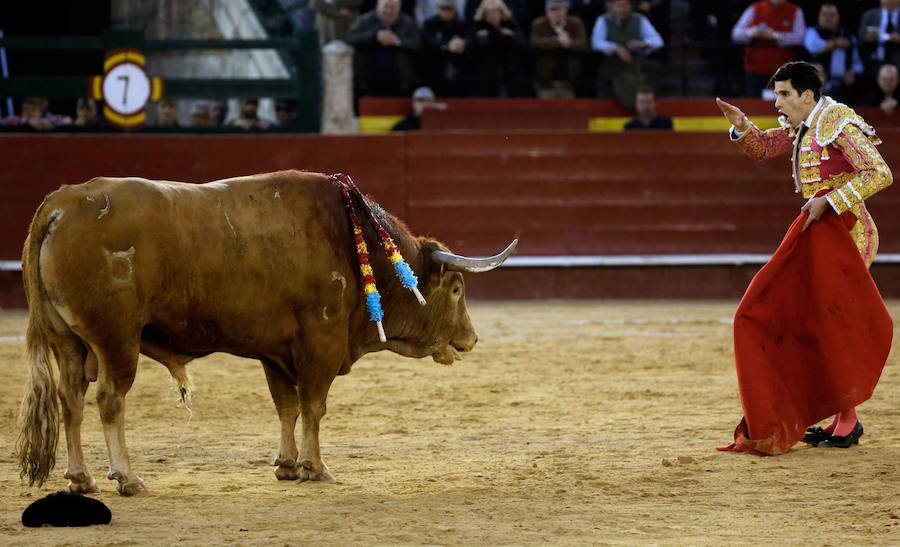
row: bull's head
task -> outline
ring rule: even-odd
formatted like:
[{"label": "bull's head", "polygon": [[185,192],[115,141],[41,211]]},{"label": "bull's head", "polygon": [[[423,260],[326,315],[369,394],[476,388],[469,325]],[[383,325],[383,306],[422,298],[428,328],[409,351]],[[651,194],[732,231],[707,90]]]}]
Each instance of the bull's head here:
[{"label": "bull's head", "polygon": [[389,339],[387,343],[388,348],[398,353],[416,357],[431,355],[436,362],[451,365],[455,358],[459,358],[458,351],[464,352],[471,351],[478,339],[465,303],[465,285],[462,272],[479,273],[489,271],[501,265],[515,250],[518,240],[514,240],[502,253],[491,257],[473,258],[453,254],[437,241],[423,238],[419,240],[424,264],[423,273],[419,280],[419,287],[428,302],[423,309],[423,320],[419,325],[407,325],[414,332],[409,332],[409,337],[402,341]]}]

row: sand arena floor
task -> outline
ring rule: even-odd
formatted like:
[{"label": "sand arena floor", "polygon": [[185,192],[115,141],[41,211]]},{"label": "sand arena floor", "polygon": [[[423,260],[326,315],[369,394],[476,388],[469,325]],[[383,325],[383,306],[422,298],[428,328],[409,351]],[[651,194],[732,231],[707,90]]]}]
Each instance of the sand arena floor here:
[{"label": "sand arena floor", "polygon": [[[38,497],[64,488],[65,444],[60,441],[59,464],[41,491],[22,485],[12,455],[17,411],[27,372],[22,358],[26,313],[0,312],[0,447],[0,545],[154,545],[183,544],[299,545],[690,544],[900,544],[900,359],[894,351],[873,398],[859,408],[866,432],[858,448],[826,450],[801,445],[774,459],[714,451],[714,446],[728,442],[741,413],[733,364],[730,320],[738,302],[652,302],[554,301],[469,304],[481,340],[473,352],[451,367],[384,353],[367,356],[333,384],[321,433],[323,456],[337,480],[336,484],[278,482],[270,465],[277,448],[279,427],[260,364],[218,353],[190,364],[196,391],[189,426],[164,367],[144,358],[127,401],[127,436],[133,465],[150,491],[145,497],[121,498],[104,476],[108,462],[91,386],[84,427],[86,460],[114,517],[110,527],[25,529],[20,523],[21,510]],[[900,317],[900,301],[888,303],[894,317]]]}]

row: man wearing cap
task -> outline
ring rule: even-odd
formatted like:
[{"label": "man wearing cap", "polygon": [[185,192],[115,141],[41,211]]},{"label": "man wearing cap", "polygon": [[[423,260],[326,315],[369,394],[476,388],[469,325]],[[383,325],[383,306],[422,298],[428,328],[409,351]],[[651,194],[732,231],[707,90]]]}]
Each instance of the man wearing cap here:
[{"label": "man wearing cap", "polygon": [[405,118],[393,126],[392,131],[402,131],[419,130],[421,126],[421,116],[423,111],[427,108],[444,108],[444,104],[435,102],[435,96],[432,90],[428,87],[423,86],[416,89],[412,97],[413,108],[410,114]]},{"label": "man wearing cap", "polygon": [[538,98],[573,98],[576,82],[581,72],[581,53],[587,50],[586,32],[583,22],[577,17],[568,14],[568,0],[545,0],[545,15],[535,20],[531,25],[530,43],[535,52],[535,75]]},{"label": "man wearing cap", "polygon": [[452,4],[461,18],[465,18],[462,15],[466,7],[467,0],[445,0],[441,3],[440,0],[416,0],[413,13],[418,25],[422,26],[426,20],[438,14],[440,5],[448,6]]},{"label": "man wearing cap", "polygon": [[456,0],[436,0],[437,14],[426,19],[422,27],[423,45],[423,66],[426,82],[442,96],[462,96],[466,94],[465,73],[467,56],[466,41],[471,33],[470,25],[460,18]]}]

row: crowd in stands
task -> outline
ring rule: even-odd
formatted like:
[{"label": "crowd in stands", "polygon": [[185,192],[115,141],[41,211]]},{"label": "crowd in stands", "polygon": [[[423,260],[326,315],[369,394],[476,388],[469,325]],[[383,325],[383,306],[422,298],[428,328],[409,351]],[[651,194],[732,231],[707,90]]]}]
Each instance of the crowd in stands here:
[{"label": "crowd in stands", "polygon": [[[652,93],[645,68],[651,58],[657,66],[666,66],[671,53],[671,0],[311,0],[321,46],[339,39],[354,47],[354,96],[410,97],[416,89],[427,86],[436,97],[528,97],[551,98],[591,97],[614,98],[636,113],[641,93]],[[819,65],[827,94],[852,106],[877,106],[891,113],[897,108],[897,68],[900,64],[900,0],[691,0],[688,4],[689,33],[678,35],[679,48],[690,42],[703,51],[708,74],[717,79],[715,94],[725,96],[767,97],[767,80],[783,62],[806,59]],[[263,119],[257,114],[258,100],[240,100],[237,117],[226,121],[224,101],[191,101],[191,115],[179,117],[179,102],[164,101],[151,110],[150,123],[162,127],[234,127],[248,131],[291,127],[296,123],[296,105],[286,100],[276,101],[277,119]],[[4,117],[0,124],[44,130],[69,124],[87,126],[103,123],[95,101],[80,99],[74,117],[49,113],[46,99],[32,98],[23,101],[21,114]],[[719,83],[740,82],[730,88]]]},{"label": "crowd in stands", "polygon": [[[297,104],[296,99],[275,99],[274,104],[275,118],[269,119],[258,114],[259,98],[237,99],[237,115],[228,118],[228,105],[226,100],[201,101],[184,101],[191,106],[189,112],[182,117],[180,105],[182,101],[167,99],[148,104],[148,126],[165,129],[192,128],[216,128],[249,131],[267,131],[271,130],[292,131],[298,129]],[[10,115],[0,119],[0,125],[9,128],[43,131],[56,129],[77,130],[104,130],[107,126],[102,113],[102,101],[86,98],[79,98],[76,103],[76,117],[55,114],[49,111],[47,97],[29,97],[22,100],[21,115]]]},{"label": "crowd in stands", "polygon": [[[634,112],[636,89],[648,83],[645,67],[649,58],[664,66],[668,60],[670,1],[663,0],[379,0],[367,9],[365,0],[338,0],[316,14],[322,42],[343,39],[355,48],[355,91],[357,96],[409,96],[413,89],[427,85],[439,97],[613,97]],[[728,96],[764,97],[768,79],[781,64],[793,60],[808,60],[820,65],[828,94],[847,104],[878,106],[885,100],[877,78],[882,65],[900,63],[900,0],[706,0],[689,1],[691,32],[685,37],[703,48],[712,76],[738,74],[740,83]]]}]

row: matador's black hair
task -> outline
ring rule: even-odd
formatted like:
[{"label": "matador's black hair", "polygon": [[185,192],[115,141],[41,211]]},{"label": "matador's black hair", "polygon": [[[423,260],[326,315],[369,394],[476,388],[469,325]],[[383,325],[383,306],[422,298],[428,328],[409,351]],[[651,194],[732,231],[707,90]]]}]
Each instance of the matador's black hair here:
[{"label": "matador's black hair", "polygon": [[816,102],[820,99],[823,86],[823,82],[818,69],[815,65],[804,61],[794,61],[786,63],[780,67],[771,78],[766,86],[770,89],[774,89],[775,82],[784,81],[790,81],[791,86],[797,91],[798,95],[807,90],[812,90]]}]

